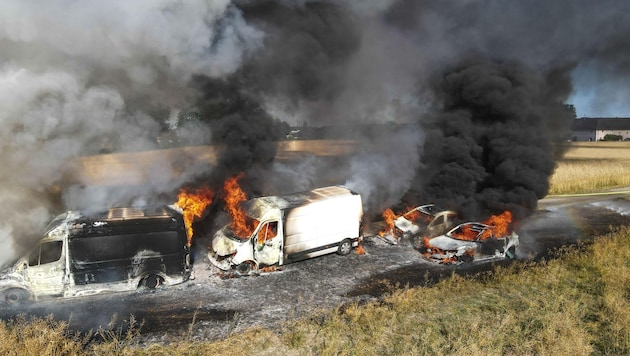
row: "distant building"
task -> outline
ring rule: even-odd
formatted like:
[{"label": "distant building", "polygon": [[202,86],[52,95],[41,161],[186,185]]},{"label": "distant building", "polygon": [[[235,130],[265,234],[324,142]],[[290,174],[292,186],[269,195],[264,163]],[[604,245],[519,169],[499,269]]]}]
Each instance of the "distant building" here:
[{"label": "distant building", "polygon": [[617,135],[622,137],[622,140],[630,140],[630,118],[591,118],[585,117],[576,119],[575,118],[572,128],[572,141],[598,141],[603,140],[606,135]]}]

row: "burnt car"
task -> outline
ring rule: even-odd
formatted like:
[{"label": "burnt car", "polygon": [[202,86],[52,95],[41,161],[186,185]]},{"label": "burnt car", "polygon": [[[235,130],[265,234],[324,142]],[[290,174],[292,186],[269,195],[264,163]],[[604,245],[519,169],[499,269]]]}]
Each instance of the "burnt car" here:
[{"label": "burnt car", "polygon": [[412,209],[395,219],[394,224],[397,231],[401,233],[403,237],[411,237],[420,235],[425,236],[436,236],[445,232],[456,224],[457,218],[457,212],[448,210],[440,210],[432,204],[427,204]]},{"label": "burnt car", "polygon": [[459,225],[450,230],[446,233],[432,238],[424,238],[420,250],[425,258],[431,261],[446,264],[456,264],[495,259],[502,259],[507,258],[514,259],[516,256],[516,249],[519,245],[519,236],[514,232],[502,234],[497,227],[476,222],[468,222]]}]

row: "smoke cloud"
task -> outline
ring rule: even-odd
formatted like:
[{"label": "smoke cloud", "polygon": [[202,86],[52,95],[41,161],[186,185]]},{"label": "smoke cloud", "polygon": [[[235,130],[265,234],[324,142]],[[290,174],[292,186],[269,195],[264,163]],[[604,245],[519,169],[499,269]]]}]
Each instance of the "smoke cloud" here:
[{"label": "smoke cloud", "polygon": [[[192,76],[199,73],[216,78],[228,76],[239,68],[244,58],[261,45],[263,33],[245,23],[240,11],[227,1],[140,1],[80,2],[61,0],[36,3],[9,0],[0,4],[0,126],[1,151],[0,194],[5,203],[1,207],[0,239],[7,256],[30,245],[55,210],[122,204],[146,195],[173,191],[183,182],[172,175],[170,167],[156,167],[152,180],[142,187],[89,187],[79,184],[70,186],[64,185],[65,175],[72,174],[72,159],[81,155],[95,154],[115,143],[117,150],[130,151],[156,148],[156,139],[170,111],[194,94],[189,85]],[[192,174],[201,174],[197,166]]]},{"label": "smoke cloud", "polygon": [[511,211],[517,220],[526,217],[536,208],[538,200],[547,194],[549,187],[549,179],[555,167],[553,142],[558,142],[558,137],[549,136],[555,132],[549,126],[558,122],[568,125],[558,132],[565,132],[574,117],[556,98],[563,97],[563,93],[554,92],[549,80],[560,80],[552,75],[546,76],[513,63],[471,59],[464,62],[439,78],[435,92],[442,104],[440,112],[432,116],[427,124],[429,128],[423,159],[426,166],[422,176],[425,180],[421,195],[441,205],[461,212],[464,217],[485,219],[489,214],[497,214],[507,210]]},{"label": "smoke cloud", "polygon": [[[623,106],[623,96],[603,94],[616,92],[628,76],[630,44],[626,39],[630,24],[625,15],[630,4],[613,0],[556,2],[538,0],[526,2],[409,0],[367,1],[251,0],[133,1],[83,2],[56,0],[38,3],[11,0],[0,3],[0,164],[0,195],[7,203],[1,209],[0,238],[8,254],[33,242],[29,231],[38,231],[54,210],[153,202],[187,184],[217,184],[226,176],[245,171],[247,188],[254,194],[283,193],[329,184],[344,183],[362,193],[370,214],[402,200],[414,204],[437,202],[460,210],[471,219],[508,208],[521,219],[535,209],[537,199],[545,195],[557,155],[551,143],[565,135],[572,118],[562,105],[585,86],[592,87],[591,107]],[[76,177],[70,186],[67,179],[77,171],[71,162],[78,156],[101,153],[106,146],[123,152],[157,148],[157,137],[168,127],[180,127],[180,133],[197,143],[213,143],[220,147],[217,167],[202,167],[189,164],[190,157],[182,157],[176,170],[167,162],[151,164],[144,185],[129,187],[92,187]],[[292,126],[314,127],[339,124],[356,128],[351,135],[359,144],[357,155],[331,161],[310,157],[298,163],[275,162],[275,142]],[[379,134],[364,127],[382,127]]]}]

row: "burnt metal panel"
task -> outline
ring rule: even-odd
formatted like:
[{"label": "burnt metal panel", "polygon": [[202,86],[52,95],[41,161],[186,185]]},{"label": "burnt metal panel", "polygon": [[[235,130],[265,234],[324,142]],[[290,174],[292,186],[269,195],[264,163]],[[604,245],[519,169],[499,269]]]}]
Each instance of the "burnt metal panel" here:
[{"label": "burnt metal panel", "polygon": [[139,276],[146,272],[159,272],[167,274],[180,274],[185,270],[187,250],[187,240],[183,218],[178,212],[167,207],[150,207],[146,208],[115,208],[96,214],[84,215],[72,222],[68,242],[71,259],[70,268],[75,284],[100,283],[122,281]]},{"label": "burnt metal panel", "polygon": [[122,235],[108,235],[79,238],[70,240],[69,245],[73,259],[70,267],[76,284],[98,283],[120,281],[139,276],[148,271],[159,272],[167,274],[180,273],[185,263],[185,243],[177,231],[165,231],[161,232],[134,233]]}]

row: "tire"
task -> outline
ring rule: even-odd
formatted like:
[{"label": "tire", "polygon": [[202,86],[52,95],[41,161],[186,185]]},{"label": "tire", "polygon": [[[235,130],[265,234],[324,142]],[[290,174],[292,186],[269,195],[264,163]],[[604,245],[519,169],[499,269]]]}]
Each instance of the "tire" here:
[{"label": "tire", "polygon": [[141,286],[142,286],[148,289],[155,289],[159,287],[163,282],[163,278],[155,274],[150,274],[142,280]]},{"label": "tire", "polygon": [[339,245],[337,253],[342,256],[345,256],[349,254],[352,250],[352,241],[348,239],[344,239]]},{"label": "tire", "polygon": [[516,259],[516,247],[514,246],[512,246],[507,250],[506,255],[507,257],[511,259]]},{"label": "tire", "polygon": [[30,299],[30,293],[26,290],[22,288],[10,288],[5,290],[0,293],[0,297],[3,302],[9,305],[17,305],[25,302]]},{"label": "tire", "polygon": [[468,254],[464,254],[458,258],[458,260],[464,263],[469,263],[473,262],[474,258],[473,256]]},{"label": "tire", "polygon": [[250,261],[245,261],[235,267],[236,271],[239,275],[244,275],[242,276],[248,275],[252,272],[254,267],[254,263]]}]

